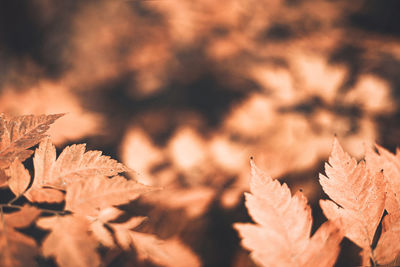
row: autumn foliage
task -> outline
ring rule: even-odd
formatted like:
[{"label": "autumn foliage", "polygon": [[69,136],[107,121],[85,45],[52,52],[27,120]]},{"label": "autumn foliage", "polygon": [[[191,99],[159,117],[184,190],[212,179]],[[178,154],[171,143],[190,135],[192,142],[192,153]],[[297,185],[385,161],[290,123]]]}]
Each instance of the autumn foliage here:
[{"label": "autumn foliage", "polygon": [[[320,174],[320,183],[325,193],[329,196],[330,200],[320,200],[320,205],[325,215],[329,219],[310,237],[310,231],[312,222],[311,211],[303,194],[299,192],[292,196],[286,184],[281,185],[278,180],[273,180],[261,171],[252,163],[251,193],[246,193],[246,207],[256,224],[247,224],[238,223],[234,225],[241,235],[243,246],[250,250],[253,260],[263,266],[333,266],[339,253],[339,244],[344,236],[361,248],[362,266],[390,264],[388,266],[397,266],[396,258],[400,253],[399,241],[400,237],[399,225],[400,203],[398,196],[399,190],[400,159],[399,152],[394,155],[378,145],[376,151],[370,148],[366,149],[365,160],[358,162],[344,151],[335,138],[331,155],[325,166],[326,175]],[[377,232],[378,225],[382,225],[382,233]]]},{"label": "autumn foliage", "polygon": [[[138,263],[145,261],[164,266],[201,266],[200,259],[178,237],[162,240],[155,235],[135,230],[148,218],[141,216],[131,216],[118,207],[150,193],[162,189],[142,184],[132,179],[127,179],[119,174],[133,171],[98,151],[86,151],[85,145],[66,146],[57,158],[55,147],[46,133],[52,123],[64,114],[12,117],[0,116],[1,150],[1,186],[8,188],[16,196],[6,203],[0,204],[1,219],[0,228],[0,266],[33,266],[37,257],[53,258],[59,266],[104,266],[104,254],[100,253],[99,247],[136,253]],[[375,149],[366,146],[365,159],[358,162],[344,151],[335,138],[331,155],[325,166],[325,175],[321,174],[319,180],[323,190],[330,199],[319,201],[327,220],[311,235],[313,221],[310,207],[305,196],[300,191],[292,195],[287,185],[272,179],[251,161],[250,193],[245,193],[246,206],[254,223],[237,223],[233,226],[240,234],[243,246],[251,252],[252,259],[261,266],[334,266],[340,251],[340,244],[344,236],[361,248],[362,265],[396,265],[396,259],[400,253],[400,198],[400,156],[398,150],[396,156],[378,145]],[[48,232],[40,244],[31,236],[19,230],[33,225]],[[23,164],[33,154],[33,177]],[[44,208],[43,204],[64,203],[58,208]],[[15,203],[22,199],[26,200],[20,205]],[[37,144],[35,151],[29,149]],[[176,200],[186,201],[184,197]]]},{"label": "autumn foliage", "polygon": [[[0,149],[1,179],[1,187],[8,187],[16,196],[5,204],[1,204],[0,243],[0,266],[33,266],[38,255],[45,257],[53,257],[59,266],[100,266],[102,261],[97,249],[101,245],[107,248],[117,248],[136,251],[139,261],[147,260],[165,266],[199,266],[199,261],[190,249],[186,248],[179,239],[162,240],[151,234],[134,231],[147,217],[128,216],[127,221],[115,222],[124,212],[114,206],[125,204],[136,199],[141,195],[158,188],[143,185],[136,181],[117,175],[130,169],[98,151],[85,151],[85,145],[74,145],[66,147],[57,158],[55,147],[46,135],[50,125],[63,114],[55,115],[27,116],[8,118],[3,115],[0,118],[0,129],[1,145]],[[18,230],[33,224],[49,232],[39,247],[34,239]],[[33,154],[33,178],[22,162]],[[40,204],[64,202],[64,208],[56,209],[46,209]],[[26,198],[25,203],[21,205],[13,204],[22,198]],[[39,144],[34,152],[28,148]]]},{"label": "autumn foliage", "polygon": [[[162,266],[249,267],[261,265],[320,266],[399,265],[393,257],[398,254],[400,166],[398,153],[394,154],[400,138],[400,21],[398,0],[256,0],[123,0],[69,1],[21,0],[0,2],[0,215],[0,266],[37,265],[43,267],[91,265],[127,267]],[[334,135],[338,139],[332,149]]]},{"label": "autumn foliage", "polygon": [[322,225],[314,235],[310,238],[312,222],[311,210],[304,195],[300,192],[292,196],[289,189],[286,184],[281,185],[279,181],[273,180],[264,173],[259,170],[252,161],[252,177],[250,186],[251,194],[246,193],[246,205],[251,216],[257,224],[235,224],[235,227],[239,232],[243,239],[243,244],[246,248],[250,249],[254,260],[261,265],[266,266],[332,266],[334,263],[339,252],[339,244],[342,239],[342,233],[336,226],[336,222],[327,222]]}]

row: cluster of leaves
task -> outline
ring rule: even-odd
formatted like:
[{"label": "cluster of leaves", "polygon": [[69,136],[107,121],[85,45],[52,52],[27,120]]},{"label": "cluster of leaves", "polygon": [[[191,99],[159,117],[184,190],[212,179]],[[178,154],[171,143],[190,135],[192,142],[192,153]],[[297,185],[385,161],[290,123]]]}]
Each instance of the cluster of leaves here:
[{"label": "cluster of leaves", "polygon": [[[176,238],[161,240],[152,234],[139,232],[137,228],[147,217],[130,216],[115,206],[126,204],[144,194],[157,189],[125,178],[119,174],[130,169],[98,151],[86,151],[84,144],[67,146],[57,157],[55,147],[46,133],[52,123],[64,114],[35,116],[31,115],[11,118],[0,114],[0,187],[6,187],[16,196],[6,203],[0,204],[0,266],[32,266],[37,256],[53,257],[59,266],[101,266],[101,256],[98,251],[99,246],[112,249],[134,250],[139,260],[148,260],[156,264],[166,266],[200,266],[199,258]],[[311,209],[301,191],[292,196],[288,186],[270,178],[251,162],[252,176],[250,186],[251,193],[246,193],[246,206],[255,223],[236,223],[235,227],[243,239],[243,246],[250,250],[254,261],[264,266],[332,266],[336,261],[343,237],[347,237],[362,249],[361,256],[363,265],[395,264],[400,251],[400,151],[395,155],[379,146],[366,149],[365,160],[358,162],[344,151],[336,139],[329,161],[325,166],[326,175],[320,175],[320,184],[331,200],[320,200],[320,206],[328,219],[310,238],[312,223]],[[20,230],[34,225],[50,232],[38,246],[38,241]],[[44,209],[42,203],[63,203],[64,209]],[[33,155],[33,177],[22,163]],[[127,217],[126,221],[117,220],[122,215]],[[28,149],[38,144],[35,151]]]},{"label": "cluster of leaves", "polygon": [[[340,243],[343,237],[347,237],[362,249],[361,254],[363,266],[387,264],[395,265],[400,251],[400,191],[400,154],[398,150],[395,155],[381,147],[376,146],[376,151],[370,148],[366,149],[365,160],[358,162],[344,151],[336,139],[329,161],[325,166],[326,175],[320,175],[320,183],[325,193],[329,196],[331,200],[320,200],[320,205],[328,221],[321,226],[310,239],[310,234],[312,223],[311,211],[303,194],[299,192],[292,196],[286,184],[281,184],[261,171],[252,163],[251,193],[246,193],[246,205],[249,212],[256,224],[248,223],[236,223],[235,227],[241,236],[243,246],[251,251],[251,255],[255,262],[263,266],[333,266],[340,250]],[[383,232],[376,231],[381,223]]]},{"label": "cluster of leaves", "polygon": [[[126,221],[118,223],[114,221],[122,215],[123,211],[115,207],[137,199],[140,195],[156,189],[118,175],[130,169],[98,151],[85,151],[85,145],[74,145],[66,147],[57,158],[55,147],[45,133],[53,122],[64,114],[55,115],[25,116],[8,118],[4,115],[0,115],[0,186],[9,188],[16,196],[7,203],[0,204],[1,219],[0,224],[0,266],[34,266],[36,256],[54,257],[59,266],[99,266],[102,260],[97,250],[100,245],[109,248],[119,248],[125,250],[135,249],[138,260],[149,260],[162,266],[180,266],[189,263],[192,267],[200,264],[196,256],[177,239],[161,240],[154,235],[133,230],[143,222],[146,217],[132,217]],[[19,231],[33,224],[50,232],[38,248],[37,240]],[[29,158],[34,152],[28,148],[39,144],[34,153],[33,160],[34,173],[33,178],[22,162]],[[65,203],[64,209],[60,210],[41,209],[41,203]],[[29,201],[22,205],[16,205],[16,201],[24,198]]]}]

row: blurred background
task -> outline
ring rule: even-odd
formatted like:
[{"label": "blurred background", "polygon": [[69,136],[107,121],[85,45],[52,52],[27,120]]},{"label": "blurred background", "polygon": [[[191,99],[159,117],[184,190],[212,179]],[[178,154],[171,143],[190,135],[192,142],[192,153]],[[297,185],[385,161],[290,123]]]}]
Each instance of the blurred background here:
[{"label": "blurred background", "polygon": [[[250,156],[254,157],[256,164],[273,177],[288,183],[293,192],[303,190],[313,208],[314,230],[325,220],[318,205],[318,199],[325,197],[318,183],[318,175],[329,155],[335,134],[349,154],[361,159],[366,145],[376,142],[393,151],[400,142],[399,110],[400,90],[400,1],[356,0],[352,1],[304,0],[116,0],[79,1],[22,0],[0,2],[0,111],[10,115],[68,113],[53,125],[50,133],[59,150],[72,143],[87,143],[89,149],[101,150],[137,171],[131,176],[145,184],[165,187],[163,191],[141,198],[131,209],[134,214],[147,215],[149,220],[142,230],[157,233],[161,238],[178,237],[199,256],[204,266],[255,266],[242,248],[231,223],[250,220],[243,205],[243,192],[248,190]],[[345,240],[338,264],[356,265],[359,261],[357,248]],[[107,257],[109,266],[132,266],[128,255],[119,254]]]}]

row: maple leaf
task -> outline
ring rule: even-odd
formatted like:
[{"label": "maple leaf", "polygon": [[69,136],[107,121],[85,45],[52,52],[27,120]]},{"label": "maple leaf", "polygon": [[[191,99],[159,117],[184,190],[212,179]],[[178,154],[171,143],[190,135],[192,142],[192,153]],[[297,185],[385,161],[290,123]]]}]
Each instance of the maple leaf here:
[{"label": "maple leaf", "polygon": [[117,176],[110,178],[102,176],[99,176],[75,182],[68,185],[67,189],[65,209],[70,211],[89,216],[96,216],[99,214],[99,210],[116,205],[124,204],[137,198],[144,193],[145,193],[155,189],[149,186],[144,185],[132,180],[127,180],[123,177]]},{"label": "maple leaf", "polygon": [[41,202],[43,201],[52,202],[59,202],[63,200],[63,195],[56,189],[65,190],[67,185],[73,181],[82,180],[98,175],[111,176],[115,175],[121,172],[128,171],[128,168],[107,156],[102,155],[101,151],[89,151],[85,152],[85,144],[67,146],[62,152],[56,160],[56,148],[51,142],[49,137],[41,142],[34,155],[33,161],[35,172],[33,183],[31,188],[27,191],[25,195],[29,200]]},{"label": "maple leaf", "polygon": [[320,174],[320,183],[324,191],[333,201],[329,200],[321,200],[320,205],[326,217],[331,220],[341,219],[342,223],[341,226],[345,236],[351,240],[363,249],[362,253],[364,264],[369,264],[369,257],[375,262],[373,251],[371,248],[375,232],[383,214],[385,202],[385,185],[382,172],[373,173],[368,170],[364,161],[357,164],[356,160],[344,152],[337,140],[335,139],[329,162],[325,164],[325,171],[327,176]]},{"label": "maple leaf", "polygon": [[65,114],[55,114],[53,115],[38,115],[40,116],[31,115],[21,116],[9,119],[2,115],[0,115],[0,168],[7,168],[17,158],[21,161],[23,161],[31,155],[33,152],[27,149],[37,144],[45,137],[45,133],[53,122]]},{"label": "maple leaf", "polygon": [[314,263],[320,266],[332,266],[334,263],[339,252],[339,245],[342,239],[342,235],[334,223],[328,222],[321,226],[310,240],[310,236],[312,223],[311,210],[303,194],[299,192],[292,196],[289,189],[286,184],[281,185],[278,180],[273,180],[268,176],[257,168],[251,160],[251,174],[250,189],[251,193],[245,193],[246,201],[246,206],[250,215],[256,223],[235,223],[234,227],[239,233],[242,238],[242,245],[251,251],[251,256],[255,262],[263,266],[310,266],[309,263]]},{"label": "maple leaf", "polygon": [[98,244],[95,238],[90,234],[88,230],[90,222],[86,218],[75,215],[68,215],[66,216],[54,216],[46,218],[42,218],[37,221],[38,226],[45,229],[51,230],[50,234],[45,239],[42,245],[42,252],[45,257],[54,256],[60,267],[85,267],[100,266],[100,258],[96,250],[97,244]]},{"label": "maple leaf", "polygon": [[17,212],[9,214],[4,214],[1,208],[0,235],[0,265],[5,267],[28,266],[32,266],[32,262],[34,262],[34,258],[38,253],[36,242],[31,238],[19,232],[14,228],[21,228],[29,226],[33,221],[39,215],[40,211],[34,207],[28,206],[24,206]]}]

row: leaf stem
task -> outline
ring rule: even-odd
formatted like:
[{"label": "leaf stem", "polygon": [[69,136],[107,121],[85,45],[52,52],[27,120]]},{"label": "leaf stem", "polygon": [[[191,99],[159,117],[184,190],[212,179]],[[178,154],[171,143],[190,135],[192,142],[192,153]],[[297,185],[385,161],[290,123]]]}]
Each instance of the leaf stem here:
[{"label": "leaf stem", "polygon": [[7,204],[11,204],[18,200],[23,194],[21,194],[14,197],[14,198],[10,200]]}]

